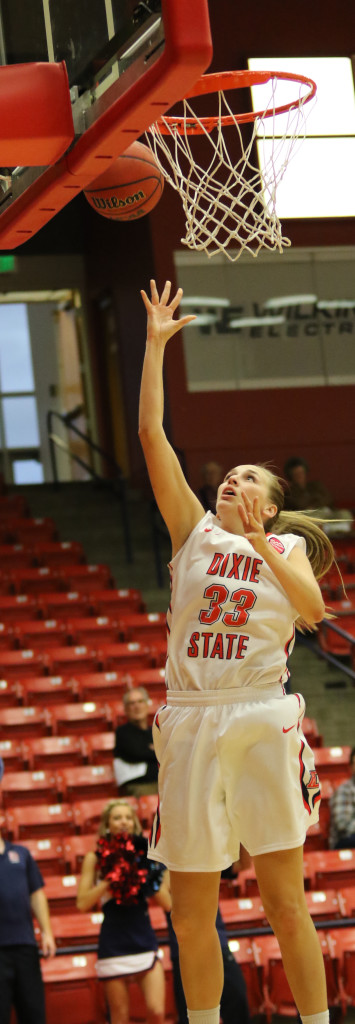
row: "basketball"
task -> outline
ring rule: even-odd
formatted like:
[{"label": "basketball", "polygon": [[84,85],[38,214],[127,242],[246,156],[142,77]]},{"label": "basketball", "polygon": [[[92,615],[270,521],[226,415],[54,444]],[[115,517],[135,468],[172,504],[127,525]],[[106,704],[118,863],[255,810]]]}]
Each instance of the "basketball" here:
[{"label": "basketball", "polygon": [[89,188],[85,189],[84,193],[89,203],[98,213],[107,218],[120,221],[135,220],[148,214],[156,205],[161,197],[164,185],[164,179],[153,154],[149,148],[141,143],[136,141],[107,168],[107,170],[91,183]]}]

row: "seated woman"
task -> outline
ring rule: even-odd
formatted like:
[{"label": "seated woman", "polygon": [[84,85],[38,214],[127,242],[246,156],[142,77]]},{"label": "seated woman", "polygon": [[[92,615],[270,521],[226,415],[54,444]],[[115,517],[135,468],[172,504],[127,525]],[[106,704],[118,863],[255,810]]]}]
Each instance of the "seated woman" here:
[{"label": "seated woman", "polygon": [[133,976],[139,984],[145,997],[148,1024],[163,1024],[164,1018],[165,986],[163,966],[159,958],[157,940],[150,923],[147,900],[152,894],[156,902],[166,910],[170,910],[171,904],[165,869],[147,860],[147,845],[137,815],[129,802],[123,799],[112,799],[104,808],[101,818],[97,849],[85,855],[78,890],[77,907],[85,913],[101,903],[104,916],[99,938],[97,970],[98,977],[103,980],[106,999],[109,1007],[111,1024],[126,1024],[129,1020],[129,1002],[128,979]]}]

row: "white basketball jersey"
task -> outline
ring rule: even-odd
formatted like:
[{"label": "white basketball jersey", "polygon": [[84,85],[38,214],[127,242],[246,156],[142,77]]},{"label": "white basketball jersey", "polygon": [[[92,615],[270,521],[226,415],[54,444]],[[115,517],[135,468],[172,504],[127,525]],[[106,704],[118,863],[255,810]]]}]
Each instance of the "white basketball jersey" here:
[{"label": "white basketball jersey", "polygon": [[[194,529],[183,546],[169,565],[171,581],[171,601],[167,617],[169,635],[166,674],[167,688],[174,690],[235,688],[248,686],[261,687],[288,681],[287,659],[293,648],[295,631],[294,624],[298,614],[281,585],[267,564],[244,536],[234,535],[222,529],[212,512],[207,512]],[[278,536],[270,534],[267,539],[285,559],[296,544],[306,551],[305,539],[292,534]]]}]

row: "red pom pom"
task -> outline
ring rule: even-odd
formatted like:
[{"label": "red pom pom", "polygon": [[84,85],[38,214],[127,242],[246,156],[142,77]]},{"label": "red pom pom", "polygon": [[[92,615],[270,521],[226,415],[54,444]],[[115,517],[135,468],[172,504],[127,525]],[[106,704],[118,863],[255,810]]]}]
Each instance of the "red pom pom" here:
[{"label": "red pom pom", "polygon": [[143,837],[121,833],[115,836],[103,837],[99,839],[96,852],[100,874],[104,878],[109,880],[112,893],[117,903],[124,905],[136,904],[143,895],[142,891],[147,880],[148,868],[146,861],[146,842]]}]

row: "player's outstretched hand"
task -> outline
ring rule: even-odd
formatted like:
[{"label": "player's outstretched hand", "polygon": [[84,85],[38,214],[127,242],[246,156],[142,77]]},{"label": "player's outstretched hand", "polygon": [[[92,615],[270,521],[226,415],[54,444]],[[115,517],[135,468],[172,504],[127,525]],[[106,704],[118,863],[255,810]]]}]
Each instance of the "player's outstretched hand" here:
[{"label": "player's outstretched hand", "polygon": [[241,493],[241,501],[238,505],[238,512],[243,525],[245,535],[257,552],[262,556],[265,552],[267,544],[263,522],[261,514],[259,498],[255,497],[252,503],[246,494],[243,490]]},{"label": "player's outstretched hand", "polygon": [[170,300],[171,282],[166,282],[160,298],[158,292],[155,280],[151,280],[150,284],[151,290],[151,299],[149,299],[145,291],[141,289],[141,294],[147,313],[147,337],[148,341],[154,340],[158,341],[164,346],[173,335],[182,328],[195,319],[195,315],[188,315],[177,320],[173,319],[183,294],[183,290],[179,288],[174,297]]}]

